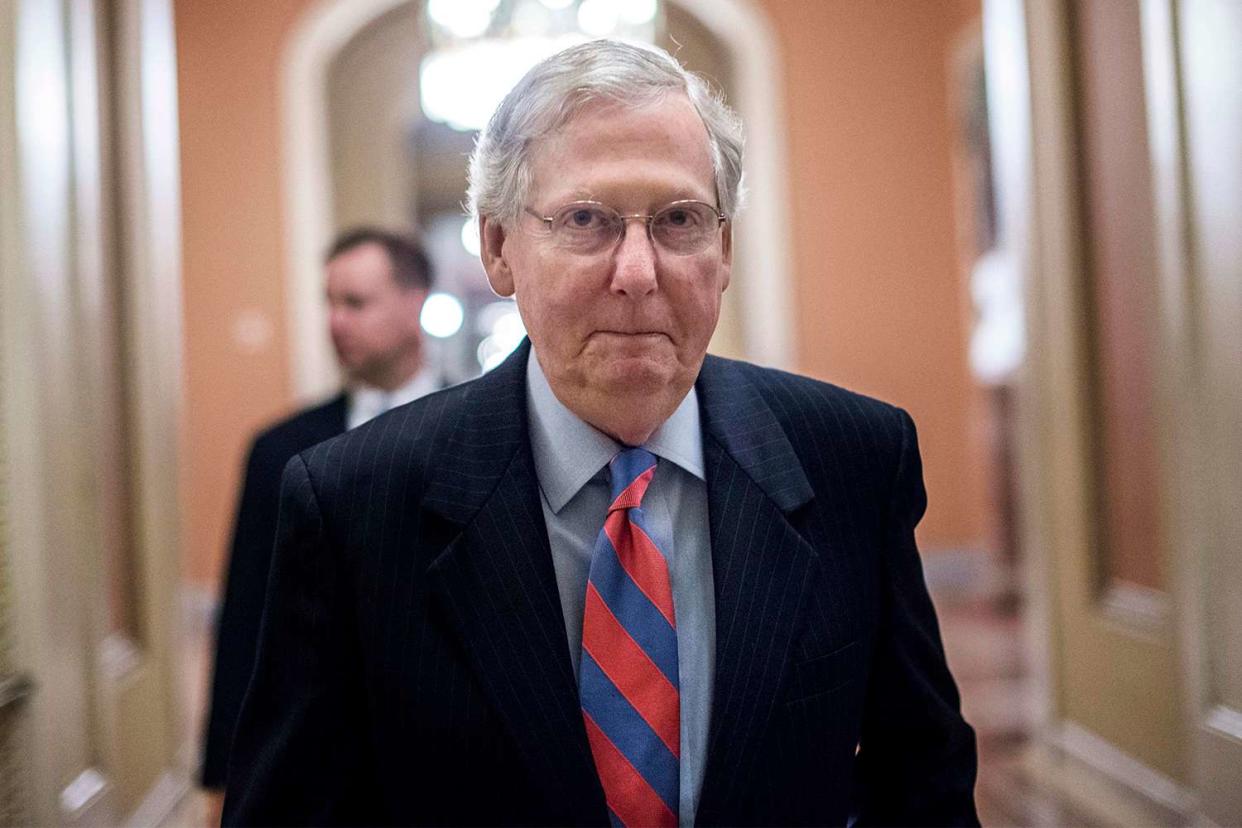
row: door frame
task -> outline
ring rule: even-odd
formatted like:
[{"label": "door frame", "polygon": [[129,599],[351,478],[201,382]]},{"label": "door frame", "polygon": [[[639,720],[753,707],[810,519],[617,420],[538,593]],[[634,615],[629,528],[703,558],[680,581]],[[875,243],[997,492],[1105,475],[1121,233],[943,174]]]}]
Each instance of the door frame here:
[{"label": "door frame", "polygon": [[[3,387],[3,542],[13,586],[9,593],[15,665],[34,685],[23,711],[28,818],[38,824],[156,823],[189,791],[185,713],[179,688],[177,440],[180,393],[180,273],[175,74],[170,0],[6,0],[1,10],[16,37],[0,58],[12,74],[0,127],[0,193],[8,205],[0,231],[4,301],[0,310],[0,383]],[[109,586],[125,581],[128,601],[109,603]],[[125,576],[119,574],[118,553],[127,561]]]}]

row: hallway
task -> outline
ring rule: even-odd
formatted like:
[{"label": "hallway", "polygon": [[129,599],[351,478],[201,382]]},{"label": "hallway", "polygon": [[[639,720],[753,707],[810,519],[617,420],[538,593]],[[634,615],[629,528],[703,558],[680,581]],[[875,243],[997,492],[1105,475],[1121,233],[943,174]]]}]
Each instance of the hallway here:
[{"label": "hallway", "polygon": [[983,826],[1130,828],[1137,826],[1189,826],[1188,818],[1135,793],[1082,761],[1035,741],[1032,728],[1037,704],[1025,650],[1026,632],[1020,610],[994,590],[952,583],[940,576],[941,562],[929,563],[929,575],[949,662],[960,687],[964,715],[976,730],[979,752],[979,770],[975,800]]}]

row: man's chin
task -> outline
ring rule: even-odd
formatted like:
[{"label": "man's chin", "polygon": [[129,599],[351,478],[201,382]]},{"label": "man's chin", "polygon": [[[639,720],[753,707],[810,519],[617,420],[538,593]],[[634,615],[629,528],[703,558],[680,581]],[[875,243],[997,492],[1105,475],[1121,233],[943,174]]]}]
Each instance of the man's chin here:
[{"label": "man's chin", "polygon": [[677,381],[678,371],[663,361],[643,358],[623,358],[612,360],[602,367],[592,385],[605,396],[614,396],[619,399],[630,398],[636,395],[656,393],[667,390]]}]

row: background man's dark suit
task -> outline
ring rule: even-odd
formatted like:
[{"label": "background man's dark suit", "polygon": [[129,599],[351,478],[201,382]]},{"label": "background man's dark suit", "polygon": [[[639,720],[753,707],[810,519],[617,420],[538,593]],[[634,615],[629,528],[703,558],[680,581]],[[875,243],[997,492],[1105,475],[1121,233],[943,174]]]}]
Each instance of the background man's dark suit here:
[{"label": "background man's dark suit", "polygon": [[276,531],[281,473],[288,460],[299,452],[346,431],[347,397],[342,393],[325,403],[299,412],[258,434],[251,447],[245,470],[243,487],[236,515],[225,590],[217,624],[217,653],[205,739],[201,783],[206,788],[222,788],[225,782],[229,752],[234,729],[254,661],[261,614]]},{"label": "background man's dark suit", "polygon": [[[417,401],[292,459],[284,475],[278,540],[256,671],[239,724],[225,810],[226,823],[337,823],[608,824],[604,800],[584,730],[527,432],[524,347],[485,377]],[[853,802],[863,823],[974,823],[973,797],[974,734],[961,718],[912,536],[926,504],[913,425],[901,410],[806,378],[708,357],[696,384],[702,415],[715,588],[716,676],[706,773],[698,816],[700,824],[844,824]]]}]

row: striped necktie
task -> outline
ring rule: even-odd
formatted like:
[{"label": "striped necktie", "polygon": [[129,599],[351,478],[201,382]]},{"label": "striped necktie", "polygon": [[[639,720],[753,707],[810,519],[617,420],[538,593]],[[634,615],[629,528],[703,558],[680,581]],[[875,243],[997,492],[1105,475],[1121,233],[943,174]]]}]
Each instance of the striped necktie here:
[{"label": "striped necktie", "polygon": [[612,502],[593,551],[586,593],[579,678],[581,701],[588,738],[614,826],[674,826],[678,823],[680,731],[680,704],[676,628],[668,561],[645,529],[641,502],[656,468],[656,457],[641,447],[621,451],[609,464]]}]

